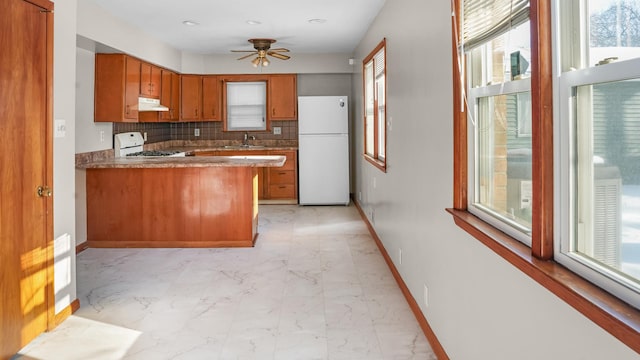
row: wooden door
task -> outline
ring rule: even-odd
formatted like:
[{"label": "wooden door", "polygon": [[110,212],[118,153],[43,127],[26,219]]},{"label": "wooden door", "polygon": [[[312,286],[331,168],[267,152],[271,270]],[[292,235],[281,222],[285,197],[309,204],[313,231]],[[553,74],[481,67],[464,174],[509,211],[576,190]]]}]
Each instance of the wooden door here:
[{"label": "wooden door", "polygon": [[201,109],[202,99],[202,76],[196,75],[181,75],[181,121],[198,121],[202,119]]},{"label": "wooden door", "polygon": [[34,338],[53,324],[53,262],[52,197],[39,197],[36,191],[38,187],[52,184],[52,148],[51,129],[52,105],[51,101],[52,77],[53,3],[45,0],[5,0],[0,18],[0,48],[5,49],[0,56],[0,110],[3,129],[0,133],[0,184],[1,188],[0,207],[0,359],[7,359]]}]

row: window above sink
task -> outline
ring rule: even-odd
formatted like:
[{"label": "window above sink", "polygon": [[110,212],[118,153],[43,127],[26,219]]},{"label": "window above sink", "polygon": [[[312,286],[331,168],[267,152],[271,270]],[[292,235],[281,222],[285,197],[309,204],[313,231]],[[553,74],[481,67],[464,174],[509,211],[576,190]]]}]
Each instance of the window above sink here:
[{"label": "window above sink", "polygon": [[227,131],[263,131],[267,130],[267,114],[266,110],[267,106],[267,81],[256,81],[252,82],[244,81],[237,82],[227,81],[225,85],[226,111],[226,121],[225,126]]}]

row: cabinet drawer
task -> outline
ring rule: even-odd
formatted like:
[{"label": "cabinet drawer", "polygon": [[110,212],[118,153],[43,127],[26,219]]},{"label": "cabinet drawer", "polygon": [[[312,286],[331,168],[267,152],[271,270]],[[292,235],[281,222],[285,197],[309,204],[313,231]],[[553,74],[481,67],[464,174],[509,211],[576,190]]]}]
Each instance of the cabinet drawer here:
[{"label": "cabinet drawer", "polygon": [[292,199],[296,198],[295,189],[295,184],[278,184],[274,185],[269,185],[269,198],[274,199]]},{"label": "cabinet drawer", "polygon": [[296,166],[296,161],[295,152],[291,152],[283,151],[285,152],[270,151],[268,155],[272,155],[285,156],[286,158],[285,164],[281,167],[278,167],[277,170],[295,170]]},{"label": "cabinet drawer", "polygon": [[269,176],[269,180],[270,184],[295,184],[295,172],[288,170],[280,170],[280,168],[275,169],[270,169]]}]

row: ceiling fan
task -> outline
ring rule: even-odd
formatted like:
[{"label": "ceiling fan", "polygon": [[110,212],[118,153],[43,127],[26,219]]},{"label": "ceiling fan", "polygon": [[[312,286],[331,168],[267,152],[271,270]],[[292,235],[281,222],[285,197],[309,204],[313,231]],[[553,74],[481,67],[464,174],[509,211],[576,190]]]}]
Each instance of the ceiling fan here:
[{"label": "ceiling fan", "polygon": [[290,56],[282,54],[282,52],[289,52],[289,50],[285,48],[270,49],[272,43],[277,41],[273,39],[249,39],[248,42],[252,43],[255,50],[230,50],[233,52],[249,52],[250,54],[241,57],[236,60],[241,60],[255,55],[256,56],[251,62],[254,67],[263,66],[267,66],[270,64],[270,60],[267,57],[267,55],[283,60],[287,60],[290,59]]}]

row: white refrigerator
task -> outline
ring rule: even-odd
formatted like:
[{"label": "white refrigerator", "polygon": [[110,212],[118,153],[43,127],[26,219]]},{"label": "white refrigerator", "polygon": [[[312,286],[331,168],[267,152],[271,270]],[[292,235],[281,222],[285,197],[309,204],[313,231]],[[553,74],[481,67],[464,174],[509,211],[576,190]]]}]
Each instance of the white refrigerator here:
[{"label": "white refrigerator", "polygon": [[338,204],[349,205],[350,201],[349,194],[349,147],[348,124],[348,96],[299,96],[298,101],[298,125],[299,167],[299,205],[333,205]]}]

